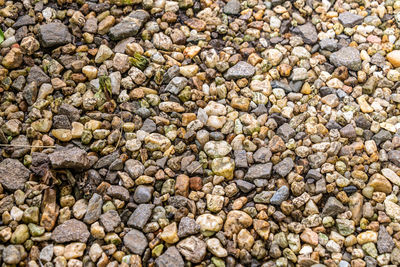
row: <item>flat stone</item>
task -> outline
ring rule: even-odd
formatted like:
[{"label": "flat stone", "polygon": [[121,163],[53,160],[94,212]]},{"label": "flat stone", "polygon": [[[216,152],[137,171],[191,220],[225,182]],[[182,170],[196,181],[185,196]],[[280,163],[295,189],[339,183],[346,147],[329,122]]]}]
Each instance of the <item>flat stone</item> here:
[{"label": "flat stone", "polygon": [[157,127],[154,121],[149,118],[147,118],[143,123],[142,128],[141,126],[141,130],[145,131],[146,132],[151,133],[156,131]]},{"label": "flat stone", "polygon": [[390,161],[398,167],[400,167],[400,151],[396,150],[390,150],[388,153],[388,157]]},{"label": "flat stone", "polygon": [[150,217],[152,213],[154,206],[153,204],[140,204],[135,210],[130,217],[127,223],[128,226],[133,227],[140,229],[143,229]]},{"label": "flat stone", "polygon": [[208,250],[214,255],[220,258],[223,258],[227,256],[228,254],[227,250],[223,247],[219,239],[217,238],[211,238],[206,241],[207,246]]},{"label": "flat stone", "polygon": [[246,213],[242,211],[236,210],[231,210],[227,215],[227,217],[224,226],[224,230],[227,236],[232,236],[233,234],[237,234],[242,229],[249,227],[252,223],[253,221],[251,217]]},{"label": "flat stone", "polygon": [[72,36],[68,30],[67,26],[61,23],[55,22],[53,23],[45,24],[39,27],[39,37],[41,41],[42,46],[47,48],[48,47],[53,47],[67,44],[72,42]]},{"label": "flat stone", "polygon": [[337,67],[344,66],[351,70],[356,71],[360,70],[361,68],[361,61],[360,54],[359,50],[353,47],[343,47],[338,51],[331,54],[329,58],[330,62],[336,66]]},{"label": "flat stone", "polygon": [[111,28],[110,27],[109,33],[108,33],[112,40],[120,40],[135,36],[150,17],[150,16],[146,11],[142,10],[136,10],[132,12],[131,12],[128,17],[124,18],[121,22]]},{"label": "flat stone", "polygon": [[90,224],[91,224],[98,220],[101,214],[101,210],[103,203],[102,197],[98,194],[96,193],[95,192],[89,201],[87,211],[83,220],[85,223]]},{"label": "flat stone", "polygon": [[228,181],[229,180],[233,179],[233,174],[235,167],[234,160],[229,157],[225,157],[221,158],[216,158],[212,161],[211,168],[214,173],[214,174],[225,177]]},{"label": "flat stone", "polygon": [[206,254],[206,243],[202,240],[197,237],[193,236],[191,236],[181,241],[177,244],[177,248],[179,252],[183,255],[186,260],[195,263],[200,263],[204,258]]},{"label": "flat stone", "polygon": [[388,168],[385,168],[381,170],[382,174],[394,184],[400,186],[400,177],[392,170]]},{"label": "flat stone", "polygon": [[377,247],[380,254],[387,253],[391,253],[393,248],[394,248],[395,244],[392,238],[383,225],[380,225],[380,228],[378,234]]},{"label": "flat stone", "polygon": [[340,201],[334,197],[330,197],[325,204],[325,205],[322,212],[322,216],[334,216],[345,211],[346,209]]},{"label": "flat stone", "polygon": [[13,159],[8,158],[3,160],[0,164],[0,184],[7,190],[13,191],[19,189],[24,189],[25,182],[29,179],[30,172],[19,160]]},{"label": "flat stone", "polygon": [[26,15],[19,17],[16,22],[11,26],[16,29],[21,27],[23,26],[34,25],[35,23],[35,18],[31,16],[27,15]]},{"label": "flat stone", "polygon": [[131,177],[135,179],[142,175],[144,172],[145,168],[141,162],[137,160],[130,159],[125,162],[125,166],[124,169]]},{"label": "flat stone", "polygon": [[277,130],[277,134],[286,142],[290,139],[294,137],[296,134],[296,133],[293,129],[288,123],[283,123]]},{"label": "flat stone", "polygon": [[44,83],[48,83],[50,82],[50,78],[40,67],[35,65],[36,66],[31,67],[27,79],[27,83],[29,84],[33,82],[35,82],[36,86],[40,86]]},{"label": "flat stone", "polygon": [[340,13],[338,18],[340,23],[345,27],[349,27],[351,28],[362,23],[364,17],[361,16],[350,12],[342,12],[344,13]]},{"label": "flat stone", "polygon": [[272,152],[266,147],[261,147],[256,151],[254,152],[253,157],[254,161],[258,163],[265,163],[269,162],[272,155]]},{"label": "flat stone", "polygon": [[318,40],[318,35],[314,25],[312,23],[308,22],[308,23],[302,25],[295,28],[294,33],[299,34],[303,39],[304,43],[309,44],[311,45],[316,43]]},{"label": "flat stone", "polygon": [[133,229],[126,234],[123,239],[124,244],[131,252],[135,254],[142,255],[148,245],[148,242],[146,238],[143,233],[137,230]]},{"label": "flat stone", "polygon": [[21,261],[21,256],[20,251],[16,246],[12,245],[9,245],[5,247],[2,252],[2,258],[5,264],[16,265]]},{"label": "flat stone", "polygon": [[181,255],[178,250],[175,246],[171,246],[160,256],[156,259],[155,263],[157,267],[173,267],[171,266],[178,267],[184,267],[184,262]]},{"label": "flat stone", "polygon": [[398,221],[400,221],[400,206],[397,204],[393,202],[388,199],[387,198],[384,202],[385,208],[386,213],[389,217]]},{"label": "flat stone", "polygon": [[225,156],[229,154],[232,149],[231,145],[225,141],[208,141],[204,146],[204,151],[212,158],[220,158]]},{"label": "flat stone", "polygon": [[174,94],[178,95],[185,87],[187,85],[188,81],[185,77],[174,77],[165,88],[165,91]]},{"label": "flat stone", "polygon": [[53,255],[54,246],[51,244],[52,245],[48,245],[42,249],[39,256],[41,261],[46,262],[51,262]]},{"label": "flat stone", "polygon": [[237,186],[242,192],[247,193],[254,189],[256,186],[253,184],[249,182],[242,180],[235,180],[235,182]]},{"label": "flat stone", "polygon": [[198,224],[203,235],[209,236],[209,235],[214,233],[220,231],[223,225],[223,221],[222,218],[211,214],[203,214],[199,216],[198,216],[196,220],[196,224]]},{"label": "flat stone", "polygon": [[235,166],[238,168],[248,168],[247,158],[246,151],[244,150],[235,150],[234,153],[235,162]]},{"label": "flat stone", "polygon": [[106,232],[110,232],[114,231],[115,228],[120,225],[121,221],[121,219],[117,211],[113,210],[110,210],[100,216],[100,220],[106,231]]},{"label": "flat stone", "polygon": [[355,138],[357,136],[356,133],[354,126],[351,124],[349,124],[347,125],[341,129],[340,128],[340,133],[343,137],[348,138]]},{"label": "flat stone", "polygon": [[224,13],[230,15],[236,15],[240,13],[241,8],[241,4],[239,0],[231,0],[224,6],[223,11]]},{"label": "flat stone", "polygon": [[270,200],[270,203],[273,205],[279,205],[284,201],[288,199],[289,195],[289,188],[286,186],[282,186],[276,191]]},{"label": "flat stone", "polygon": [[75,219],[71,219],[58,226],[54,229],[51,235],[51,239],[58,243],[63,243],[77,241],[81,242],[86,243],[90,235],[86,225],[82,222]]},{"label": "flat stone", "polygon": [[319,44],[322,50],[327,50],[332,52],[337,50],[338,45],[338,41],[335,39],[325,38],[320,41]]},{"label": "flat stone", "polygon": [[66,168],[81,170],[89,167],[89,159],[88,159],[86,151],[76,147],[72,148],[62,149],[57,150],[49,155],[49,158],[51,162],[53,168],[57,169]]},{"label": "flat stone", "polygon": [[290,157],[287,157],[273,167],[274,172],[278,174],[283,177],[284,177],[290,173],[294,166],[294,162],[293,161]]},{"label": "flat stone", "polygon": [[107,195],[108,195],[113,198],[119,199],[123,201],[128,201],[130,196],[129,195],[129,191],[125,187],[116,185],[111,185],[107,190]]},{"label": "flat stone", "polygon": [[136,189],[134,193],[133,198],[135,202],[140,204],[149,202],[151,200],[154,189],[153,187],[143,185],[139,185]]},{"label": "flat stone", "polygon": [[253,66],[248,63],[244,61],[240,61],[235,65],[228,69],[228,71],[224,74],[225,79],[230,80],[244,78],[248,78],[254,75],[255,74],[255,70],[254,66]]},{"label": "flat stone", "polygon": [[117,152],[115,152],[100,158],[94,165],[93,168],[97,169],[104,168],[108,168],[111,164],[112,163],[119,157],[119,153]]},{"label": "flat stone", "polygon": [[263,164],[255,164],[250,167],[244,178],[251,181],[255,179],[266,179],[270,178],[272,171],[272,163],[267,163]]},{"label": "flat stone", "polygon": [[188,217],[183,217],[180,222],[178,228],[178,237],[182,238],[187,236],[196,234],[200,232],[200,225],[196,223],[197,222],[193,219]]}]

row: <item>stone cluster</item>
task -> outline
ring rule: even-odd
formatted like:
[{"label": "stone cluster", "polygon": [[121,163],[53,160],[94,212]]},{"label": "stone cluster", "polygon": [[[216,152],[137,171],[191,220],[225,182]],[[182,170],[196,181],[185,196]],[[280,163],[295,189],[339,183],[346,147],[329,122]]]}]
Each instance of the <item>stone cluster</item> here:
[{"label": "stone cluster", "polygon": [[131,266],[182,267],[186,266],[229,267],[253,266],[348,267],[400,266],[400,0],[293,0],[28,0],[14,1],[0,0],[0,262],[1,266],[56,267],[102,267]]}]

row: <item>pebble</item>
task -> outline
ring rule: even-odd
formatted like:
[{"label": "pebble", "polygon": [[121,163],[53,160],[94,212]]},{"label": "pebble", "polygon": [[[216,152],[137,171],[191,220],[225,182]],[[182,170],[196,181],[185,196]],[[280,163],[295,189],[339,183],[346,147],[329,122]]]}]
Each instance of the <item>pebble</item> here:
[{"label": "pebble", "polygon": [[336,67],[345,66],[351,70],[357,71],[361,69],[361,62],[360,53],[356,48],[350,47],[344,47],[339,50],[339,51],[335,52],[330,55],[330,60]]},{"label": "pebble", "polygon": [[277,190],[274,194],[270,200],[270,203],[274,205],[281,205],[282,202],[286,200],[289,196],[289,190],[287,186],[283,186]]},{"label": "pebble", "polygon": [[393,66],[397,68],[398,67],[400,67],[400,50],[395,50],[387,54],[387,59]]},{"label": "pebble", "polygon": [[206,255],[206,250],[207,246],[205,242],[202,240],[194,236],[191,236],[181,241],[177,244],[177,248],[178,250],[183,256],[186,260],[195,263],[199,263],[203,260]]},{"label": "pebble", "polygon": [[88,239],[90,235],[86,225],[82,222],[75,219],[71,219],[66,221],[62,224],[56,227],[53,231],[51,237],[54,241],[58,243],[62,243],[74,241],[86,242]]},{"label": "pebble", "polygon": [[340,13],[338,18],[340,22],[344,27],[348,27],[351,28],[362,23],[364,17],[350,12],[342,12],[344,13]]},{"label": "pebble", "polygon": [[247,78],[253,76],[255,72],[255,68],[247,62],[241,61],[237,63],[237,64],[230,68],[228,70],[224,76],[227,80],[238,79],[243,78]]},{"label": "pebble", "polygon": [[146,238],[143,233],[137,230],[134,229],[130,231],[124,236],[123,241],[124,245],[133,253],[137,254],[142,255],[148,245],[148,242]]},{"label": "pebble", "polygon": [[159,266],[173,266],[182,267],[184,266],[184,262],[182,257],[177,248],[173,246],[171,246],[159,257],[156,260],[156,265]]},{"label": "pebble", "polygon": [[400,99],[397,84],[400,79],[398,47],[399,5],[397,1],[345,2],[319,1],[207,1],[121,0],[99,1],[0,1],[0,13],[2,28],[0,46],[0,85],[1,97],[0,140],[2,147],[0,169],[1,259],[6,266],[240,266],[400,266],[399,233],[400,148],[398,105]]},{"label": "pebble", "polygon": [[221,243],[220,243],[219,239],[215,238],[211,238],[206,241],[206,242],[208,250],[213,254],[218,257],[226,257],[228,254],[226,249],[222,247]]}]

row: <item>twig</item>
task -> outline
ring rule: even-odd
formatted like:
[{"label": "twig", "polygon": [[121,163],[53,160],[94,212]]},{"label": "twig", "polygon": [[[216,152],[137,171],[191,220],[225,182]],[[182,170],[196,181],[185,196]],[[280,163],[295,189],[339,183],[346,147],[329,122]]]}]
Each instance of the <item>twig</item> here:
[{"label": "twig", "polygon": [[121,140],[122,136],[123,127],[122,112],[120,115],[121,123],[119,129],[119,137],[117,142],[116,147],[114,151],[116,151],[117,150]]},{"label": "twig", "polygon": [[191,172],[192,175],[193,173],[203,167],[202,166],[201,163],[196,169]]},{"label": "twig", "polygon": [[16,145],[8,144],[0,144],[0,147],[19,147],[36,148],[55,148],[55,146],[51,146],[39,145],[22,145],[14,144]]}]

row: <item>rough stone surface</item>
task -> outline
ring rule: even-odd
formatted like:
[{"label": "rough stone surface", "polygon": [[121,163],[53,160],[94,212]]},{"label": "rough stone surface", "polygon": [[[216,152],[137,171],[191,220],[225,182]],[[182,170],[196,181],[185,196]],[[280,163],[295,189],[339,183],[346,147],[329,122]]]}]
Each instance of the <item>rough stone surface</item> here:
[{"label": "rough stone surface", "polygon": [[124,245],[133,253],[140,255],[142,255],[148,245],[147,239],[146,238],[143,233],[137,230],[133,229],[126,234],[123,239]]},{"label": "rough stone surface", "polygon": [[364,18],[362,16],[349,12],[344,12],[339,14],[339,20],[343,26],[348,27],[353,27],[356,25],[357,25],[361,24]]},{"label": "rough stone surface", "polygon": [[251,180],[258,179],[267,179],[271,176],[272,168],[272,164],[270,163],[267,163],[263,164],[259,164],[251,166],[245,176],[245,179]]},{"label": "rough stone surface", "polygon": [[45,24],[40,27],[39,32],[39,37],[41,40],[43,46],[46,47],[51,47],[63,45],[70,43],[72,40],[72,36],[69,31],[67,27],[64,24],[60,23],[48,23],[50,24]]},{"label": "rough stone surface", "polygon": [[23,189],[25,182],[29,179],[30,171],[21,163],[15,159],[4,159],[0,164],[0,184],[7,190],[11,190],[11,191],[19,189]]},{"label": "rough stone surface", "polygon": [[52,240],[53,240],[58,243],[64,243],[74,241],[84,242],[85,243],[88,239],[90,235],[86,225],[82,222],[75,219],[71,219],[58,226],[54,229],[51,235]]},{"label": "rough stone surface", "polygon": [[351,70],[357,71],[361,69],[361,62],[360,53],[356,48],[350,47],[344,47],[339,50],[339,51],[332,53],[330,57],[330,61],[337,67],[344,66],[350,69]]},{"label": "rough stone surface", "polygon": [[228,70],[225,74],[224,77],[228,80],[236,79],[245,78],[251,77],[255,72],[255,68],[247,62],[241,61],[237,63],[237,64],[230,68]]},{"label": "rough stone surface", "polygon": [[298,33],[303,39],[306,44],[314,44],[318,41],[317,32],[314,25],[310,23],[306,23],[306,24],[299,26],[295,29],[295,33]]},{"label": "rough stone surface", "polygon": [[132,214],[127,222],[128,226],[134,227],[139,229],[143,229],[150,217],[152,213],[154,206],[153,204],[140,204],[135,210]]},{"label": "rough stone surface", "polygon": [[53,168],[68,168],[80,170],[84,169],[89,167],[89,161],[87,157],[87,153],[83,150],[79,148],[70,148],[68,149],[61,149],[49,155],[49,158],[51,162]]},{"label": "rough stone surface", "polygon": [[178,250],[175,246],[171,246],[159,257],[156,260],[156,266],[163,267],[168,267],[173,266],[182,267],[184,266],[184,262],[181,255]]}]

